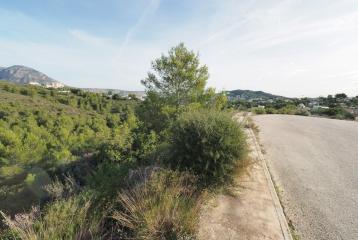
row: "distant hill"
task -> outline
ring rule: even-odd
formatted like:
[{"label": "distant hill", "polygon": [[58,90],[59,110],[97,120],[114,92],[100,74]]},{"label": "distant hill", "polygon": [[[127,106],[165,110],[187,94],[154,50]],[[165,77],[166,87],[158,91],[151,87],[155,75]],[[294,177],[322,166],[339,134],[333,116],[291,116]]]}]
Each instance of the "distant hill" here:
[{"label": "distant hill", "polygon": [[122,96],[127,96],[129,94],[133,94],[137,96],[139,98],[143,97],[145,94],[145,92],[143,91],[131,91],[116,89],[111,89],[93,88],[81,88],[82,90],[97,93],[114,94],[118,94]]},{"label": "distant hill", "polygon": [[286,97],[275,95],[261,91],[243,90],[237,89],[239,90],[236,90],[226,91],[227,96],[231,99],[243,99],[247,100],[254,99],[264,99],[262,100],[269,99],[277,99],[279,98],[286,99]]},{"label": "distant hill", "polygon": [[[19,65],[15,65],[10,67],[0,67],[0,80],[5,80],[13,83],[24,84],[37,85],[46,87],[59,88],[65,87],[65,85],[58,81],[53,79],[42,73],[36,70],[29,67]],[[131,91],[115,89],[86,88],[79,88],[85,91],[93,92],[95,93],[118,94],[122,96],[126,96],[129,94],[134,94],[141,99],[145,95],[145,91]]]},{"label": "distant hill", "polygon": [[61,83],[34,69],[25,66],[15,65],[13,66],[5,68],[1,67],[0,68],[0,80],[6,80],[15,83],[25,84],[40,85],[47,87],[51,87],[56,88],[64,87],[64,84]]}]

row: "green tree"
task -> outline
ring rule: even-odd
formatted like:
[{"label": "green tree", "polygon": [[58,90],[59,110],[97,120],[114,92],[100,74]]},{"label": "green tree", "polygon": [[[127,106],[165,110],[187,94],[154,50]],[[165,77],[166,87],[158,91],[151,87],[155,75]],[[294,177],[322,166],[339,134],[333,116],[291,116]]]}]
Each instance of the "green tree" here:
[{"label": "green tree", "polygon": [[340,99],[346,99],[347,97],[348,96],[344,93],[339,93],[335,95],[335,98]]},{"label": "green tree", "polygon": [[219,110],[221,110],[225,108],[228,104],[228,100],[226,95],[225,92],[217,93],[216,93],[215,89],[210,87],[211,88],[208,88],[202,96],[201,103],[208,108]]},{"label": "green tree", "polygon": [[131,100],[138,100],[137,96],[134,94],[128,94],[128,98]]},{"label": "green tree", "polygon": [[183,104],[187,104],[197,100],[204,91],[206,82],[209,76],[207,65],[200,65],[199,56],[185,47],[183,43],[181,43],[170,50],[168,55],[164,55],[152,62],[152,68],[155,72],[149,72],[146,79],[142,80],[142,84],[146,87],[146,92],[155,92],[166,101],[167,104],[176,106],[176,108]]},{"label": "green tree", "polygon": [[122,97],[118,94],[113,94],[112,97],[113,100],[120,100],[121,98]]},{"label": "green tree", "polygon": [[328,95],[327,98],[327,102],[328,106],[333,107],[335,106],[336,102],[336,97],[335,99],[332,95]]}]

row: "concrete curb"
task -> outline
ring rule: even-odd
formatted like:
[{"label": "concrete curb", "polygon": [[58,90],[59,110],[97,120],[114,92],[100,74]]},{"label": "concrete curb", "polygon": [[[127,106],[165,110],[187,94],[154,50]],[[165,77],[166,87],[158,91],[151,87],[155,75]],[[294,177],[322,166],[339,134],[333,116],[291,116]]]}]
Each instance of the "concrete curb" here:
[{"label": "concrete curb", "polygon": [[261,148],[257,141],[256,137],[251,128],[249,128],[249,133],[251,136],[254,142],[254,146],[257,153],[259,159],[263,164],[263,166],[267,182],[271,196],[273,200],[276,213],[281,229],[284,240],[293,240],[289,227],[280,202],[272,180],[271,175],[268,169],[266,161],[261,151]]}]

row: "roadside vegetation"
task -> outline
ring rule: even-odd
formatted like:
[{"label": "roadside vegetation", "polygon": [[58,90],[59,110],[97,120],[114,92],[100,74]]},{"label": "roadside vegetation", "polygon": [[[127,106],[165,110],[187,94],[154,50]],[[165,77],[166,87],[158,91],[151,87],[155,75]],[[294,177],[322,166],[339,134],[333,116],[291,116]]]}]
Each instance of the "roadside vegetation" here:
[{"label": "roadside vegetation", "polygon": [[234,100],[229,101],[229,105],[233,108],[246,111],[250,111],[256,114],[288,114],[292,115],[315,116],[319,116],[337,119],[354,120],[358,117],[358,96],[349,98],[345,93],[333,95],[328,95],[327,97],[311,98],[282,98],[261,99],[261,98],[245,100],[246,99]]},{"label": "roadside vegetation", "polygon": [[169,239],[195,239],[200,207],[204,199],[204,193],[232,182],[232,176],[246,157],[246,139],[242,130],[233,119],[227,108],[227,96],[205,86],[209,76],[207,67],[200,64],[198,55],[180,44],[152,62],[152,70],[142,82],[146,89],[146,97],[143,102],[132,96],[130,100],[106,94],[89,93],[76,89],[45,89],[41,87],[16,85],[0,82],[0,203],[2,222],[0,239]]}]

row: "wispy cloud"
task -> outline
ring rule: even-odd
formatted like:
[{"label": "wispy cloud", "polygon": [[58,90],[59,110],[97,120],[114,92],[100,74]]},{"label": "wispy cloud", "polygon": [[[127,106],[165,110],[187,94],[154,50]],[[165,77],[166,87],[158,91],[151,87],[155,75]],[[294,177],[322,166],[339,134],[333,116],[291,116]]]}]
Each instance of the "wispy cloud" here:
[{"label": "wispy cloud", "polygon": [[[242,51],[249,52],[256,51],[298,41],[312,41],[321,40],[321,38],[327,37],[327,42],[331,42],[331,45],[335,44],[336,38],[341,33],[357,30],[358,14],[358,10],[340,15],[308,20],[313,16],[304,13],[298,16],[295,10],[297,4],[302,1],[292,0],[287,1],[282,1],[272,7],[250,11],[237,21],[229,24],[213,33],[198,46],[212,45],[210,47],[217,45],[222,45],[222,51],[227,51],[231,52],[236,50],[242,52]],[[335,35],[330,39],[331,35]]]},{"label": "wispy cloud", "polygon": [[85,44],[92,45],[100,46],[104,45],[113,44],[111,40],[111,39],[100,37],[90,34],[83,30],[75,29],[70,29],[69,32],[70,35],[77,40],[78,40]]},{"label": "wispy cloud", "polygon": [[119,49],[118,56],[120,59],[123,53],[123,52],[127,46],[130,42],[132,38],[140,28],[149,16],[155,13],[160,6],[161,0],[150,0],[149,4],[147,5],[133,26],[131,26],[126,35]]},{"label": "wispy cloud", "polygon": [[[22,7],[23,12],[2,6],[0,10],[0,65],[22,64],[34,67],[67,84],[77,86],[141,89],[140,81],[146,74],[152,60],[179,42],[185,42],[188,47],[200,52],[201,61],[208,65],[211,77],[208,84],[222,90],[239,88],[263,90],[282,95],[292,96],[330,94],[339,91],[352,95],[357,95],[358,29],[358,0],[317,0],[313,1],[291,0],[269,0],[265,1],[249,0],[231,1],[213,0],[190,0],[174,1],[146,0],[120,1],[114,0],[106,5],[93,1],[86,7],[84,15],[69,16],[66,8],[65,17],[60,18],[49,16],[40,16],[29,9]],[[71,6],[77,5],[67,0],[61,4]],[[53,7],[57,6],[57,1],[50,1]],[[79,0],[86,4],[89,1]],[[64,19],[59,24],[58,19]],[[150,36],[143,34],[150,32]]]},{"label": "wispy cloud", "polygon": [[314,40],[318,38],[324,37],[328,37],[331,35],[336,35],[342,32],[346,32],[355,29],[358,21],[358,11],[354,13],[347,16],[333,18],[319,21],[312,23],[304,23],[288,24],[283,28],[279,29],[275,31],[271,31],[261,36],[259,34],[253,35],[239,39],[240,42],[247,44],[243,47],[249,47],[252,49],[259,50],[263,48],[271,47],[287,43],[306,39],[310,40]]}]

